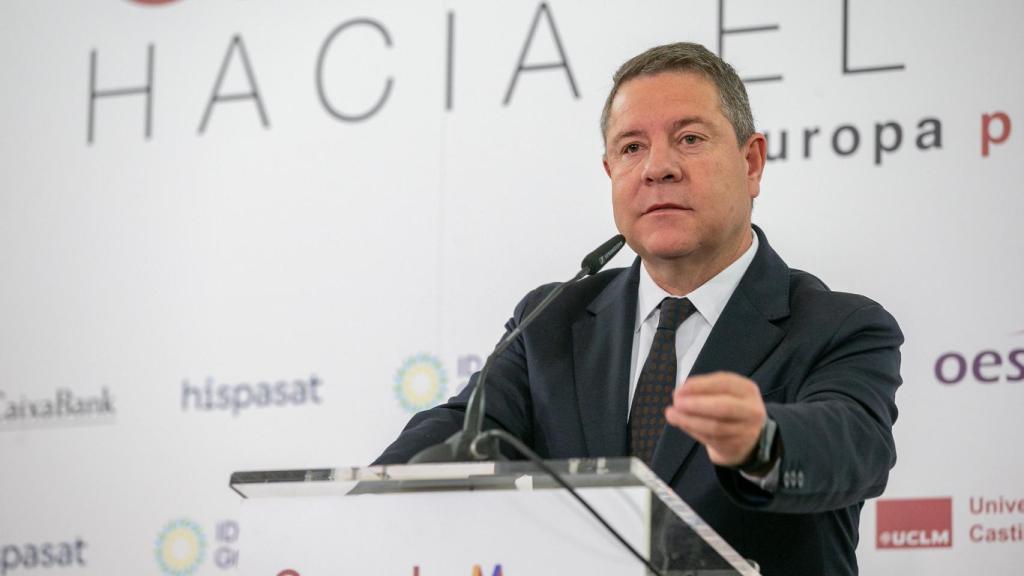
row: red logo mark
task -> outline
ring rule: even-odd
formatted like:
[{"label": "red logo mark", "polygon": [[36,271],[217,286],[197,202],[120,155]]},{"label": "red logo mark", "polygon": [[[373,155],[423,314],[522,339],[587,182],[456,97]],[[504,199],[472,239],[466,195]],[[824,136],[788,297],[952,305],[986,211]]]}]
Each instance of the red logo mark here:
[{"label": "red logo mark", "polygon": [[276,576],[300,576],[300,575],[297,571],[290,569],[285,569],[277,574]]},{"label": "red logo mark", "polygon": [[130,0],[133,2],[138,4],[149,5],[154,5],[167,4],[178,0]]},{"label": "red logo mark", "polygon": [[952,498],[933,498],[931,499],[879,500],[877,504],[877,518],[876,549],[927,548],[952,548]]}]

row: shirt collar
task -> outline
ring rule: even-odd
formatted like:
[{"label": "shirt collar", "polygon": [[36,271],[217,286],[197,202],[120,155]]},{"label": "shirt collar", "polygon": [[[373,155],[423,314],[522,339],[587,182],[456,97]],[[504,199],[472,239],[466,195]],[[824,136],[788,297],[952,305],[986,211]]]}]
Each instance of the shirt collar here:
[{"label": "shirt collar", "polygon": [[[756,254],[759,243],[757,235],[752,232],[752,245],[735,261],[715,276],[686,296],[705,320],[713,327],[718,319]],[[664,298],[673,296],[658,286],[648,273],[646,266],[641,264],[640,273],[635,331],[639,331],[640,327],[654,312]]]}]

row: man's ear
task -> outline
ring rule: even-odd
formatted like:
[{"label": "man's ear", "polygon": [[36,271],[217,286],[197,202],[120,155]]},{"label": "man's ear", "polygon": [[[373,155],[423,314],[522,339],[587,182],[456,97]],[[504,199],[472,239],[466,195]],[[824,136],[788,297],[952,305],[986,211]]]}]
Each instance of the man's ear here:
[{"label": "man's ear", "polygon": [[606,154],[602,154],[602,163],[605,171],[608,176],[611,177],[609,165],[607,159]]},{"label": "man's ear", "polygon": [[765,136],[761,133],[755,132],[748,140],[744,146],[744,150],[747,167],[746,173],[750,195],[752,199],[759,195],[761,177],[762,177],[766,162],[766,152],[767,146]]}]

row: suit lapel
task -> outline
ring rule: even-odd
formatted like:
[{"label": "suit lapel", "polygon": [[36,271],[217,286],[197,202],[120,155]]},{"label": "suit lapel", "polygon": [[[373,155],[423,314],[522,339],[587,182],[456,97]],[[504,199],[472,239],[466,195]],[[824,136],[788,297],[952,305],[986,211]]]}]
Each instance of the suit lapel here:
[{"label": "suit lapel", "polygon": [[627,455],[626,426],[629,377],[639,277],[639,258],[629,270],[617,276],[593,301],[582,318],[573,324],[574,381],[588,457],[610,457]]},{"label": "suit lapel", "polygon": [[[762,232],[755,226],[759,239],[758,251],[710,334],[690,373],[696,375],[720,371],[734,372],[749,377],[781,340],[785,332],[771,322],[788,316],[788,281],[789,269],[768,244]],[[686,433],[672,426],[666,426],[653,455],[651,468],[664,480],[670,483],[696,448],[697,442]]]}]

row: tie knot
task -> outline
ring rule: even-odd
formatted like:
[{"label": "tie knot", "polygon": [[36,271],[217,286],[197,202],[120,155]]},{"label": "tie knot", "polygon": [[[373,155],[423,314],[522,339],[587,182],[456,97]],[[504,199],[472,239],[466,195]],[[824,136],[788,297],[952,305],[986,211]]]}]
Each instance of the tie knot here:
[{"label": "tie knot", "polygon": [[687,298],[679,298],[665,297],[660,304],[660,313],[658,329],[667,329],[675,331],[684,320],[696,310]]}]

